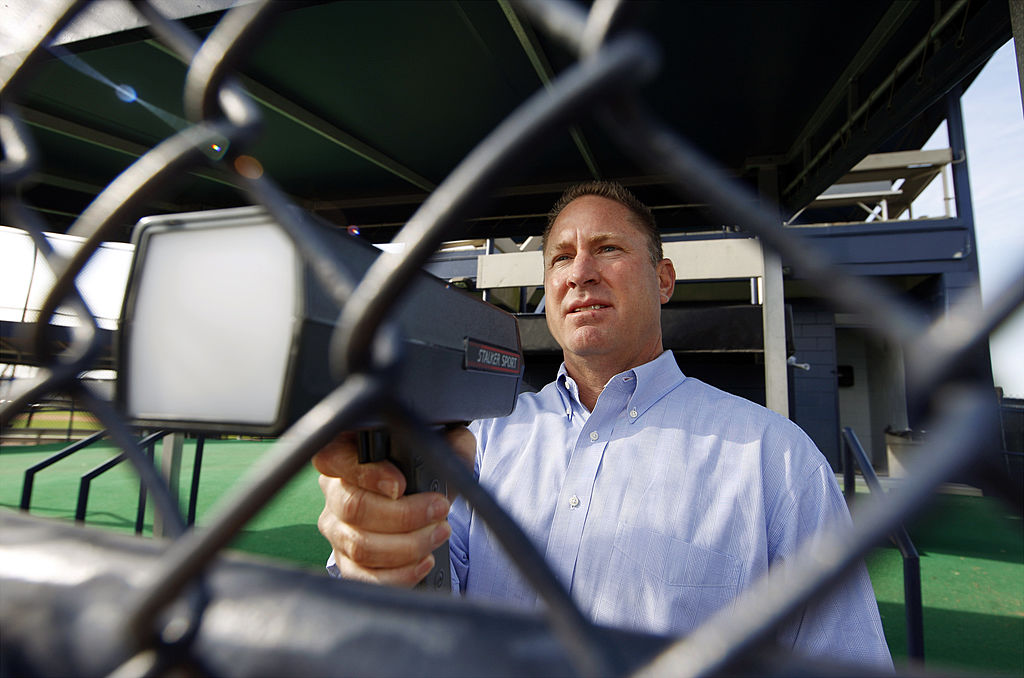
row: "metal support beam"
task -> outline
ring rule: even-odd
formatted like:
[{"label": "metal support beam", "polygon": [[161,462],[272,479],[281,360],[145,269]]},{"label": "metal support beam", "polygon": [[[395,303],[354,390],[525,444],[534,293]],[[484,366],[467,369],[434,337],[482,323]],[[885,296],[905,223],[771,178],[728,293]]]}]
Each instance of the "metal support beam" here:
[{"label": "metal support beam", "polygon": [[[80,193],[89,196],[97,196],[106,186],[102,184],[47,172],[39,172],[32,176],[36,184],[56,187]],[[182,211],[182,204],[158,200],[152,200],[147,203],[153,207],[171,212]],[[43,213],[61,213],[36,205],[30,205],[30,208]],[[77,213],[65,213],[66,216],[77,217]]]},{"label": "metal support beam", "polygon": [[[415,172],[379,150],[342,129],[337,127],[250,77],[237,73],[236,77],[241,85],[252,98],[267,108],[329,141],[353,153],[377,166],[425,191],[431,191],[436,187],[435,183]],[[145,44],[177,58],[169,48],[154,40],[146,40]]]},{"label": "metal support beam", "polygon": [[[928,31],[898,64],[894,70],[865,100],[861,106],[849,112],[847,120],[843,127],[835,133],[813,158],[786,188],[786,192],[790,192],[806,173],[810,173],[813,166],[828,156],[830,148],[841,143],[844,135],[850,131],[861,116],[867,116],[874,101],[882,97],[893,88],[902,71],[910,68],[919,61],[920,55],[925,51],[935,35],[955,18],[958,13],[965,10],[969,0],[959,0],[947,12],[937,19]],[[900,10],[891,9],[887,16],[894,11],[912,11],[913,5],[909,3]],[[859,72],[849,73],[849,69],[843,77],[853,80],[858,76]],[[795,144],[790,153],[794,155],[799,146]],[[835,87],[845,86],[845,84],[841,79]],[[830,97],[838,96],[830,92]]]},{"label": "metal support beam", "polygon": [[[947,309],[965,295],[977,295],[972,301],[982,306],[979,267],[972,195],[969,176],[969,158],[961,102],[963,92],[961,86],[957,85],[946,95],[947,131],[951,150],[955,159],[951,167],[954,197],[958,219],[964,224],[968,247],[964,257],[967,267],[969,286],[964,289],[961,282],[952,274],[944,276],[944,283]],[[982,379],[987,387],[993,388],[991,354],[986,340],[964,362],[971,365],[976,376]]]},{"label": "metal support beam", "polygon": [[[789,401],[783,279],[781,259],[775,252],[763,250],[762,279],[762,313],[764,344],[764,365],[766,406],[784,416],[789,418]],[[774,212],[781,226],[781,217],[778,213],[778,173],[776,167],[761,167],[758,173],[758,184],[763,210]]]},{"label": "metal support beam", "polygon": [[317,134],[328,141],[353,153],[392,174],[425,191],[432,191],[437,186],[434,182],[420,175],[375,147],[368,144],[301,107],[267,87],[250,78],[240,76],[240,82],[253,99],[293,122]]},{"label": "metal support beam", "polygon": [[[1006,9],[997,2],[987,2],[974,14],[967,16],[962,33],[971,37],[962,44],[947,43],[928,53],[928,60],[922,63],[922,54],[941,25],[964,19],[957,13],[967,9],[966,4],[961,0],[944,15],[900,62],[889,76],[867,96],[864,102],[789,182],[782,191],[782,203],[791,209],[806,205],[862,158],[881,145],[892,131],[903,126],[941,99],[941,92],[934,88],[916,86],[916,81],[953,83],[961,81],[982,65],[1009,36],[1009,25],[1000,23]],[[919,78],[910,78],[910,84],[900,85],[897,81],[910,67],[920,70]],[[994,26],[1005,27],[1005,31],[981,28]]]},{"label": "metal support beam", "polygon": [[[536,37],[530,30],[528,26],[522,22],[507,0],[497,1],[538,77],[545,88],[550,88],[554,73]],[[569,129],[572,138],[593,179],[600,179],[601,175],[590,147],[578,125],[572,124]]]},{"label": "metal support beam", "polygon": [[[124,154],[136,159],[149,151],[150,147],[135,143],[122,138],[93,128],[29,108],[19,108],[19,115],[29,125],[49,131],[96,146]],[[234,184],[214,172],[207,170],[197,169],[189,172],[191,175],[226,186],[234,187]]]},{"label": "metal support beam", "polygon": [[827,95],[822,99],[820,104],[786,154],[784,162],[788,163],[794,160],[802,153],[809,150],[810,140],[819,135],[821,126],[838,105],[842,103],[849,90],[849,84],[858,78],[863,71],[872,64],[882,50],[889,44],[893,36],[915,9],[914,3],[894,3],[886,12],[847,67],[835,82]]},{"label": "metal support beam", "polygon": [[973,267],[977,270],[973,206],[969,179],[967,146],[961,105],[962,89],[958,84],[946,95],[947,131],[950,147],[954,159],[952,166],[953,187],[957,218],[968,227],[967,231],[971,246],[968,254],[975,263]]}]

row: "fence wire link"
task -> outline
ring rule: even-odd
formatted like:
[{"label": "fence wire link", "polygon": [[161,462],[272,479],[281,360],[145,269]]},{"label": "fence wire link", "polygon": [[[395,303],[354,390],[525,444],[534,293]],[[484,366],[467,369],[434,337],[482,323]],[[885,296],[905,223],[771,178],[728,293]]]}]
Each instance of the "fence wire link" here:
[{"label": "fence wire link", "polygon": [[[667,647],[636,673],[645,676],[696,676],[727,672],[764,656],[762,644],[786,616],[823,592],[887,533],[924,505],[934,488],[983,453],[990,441],[977,433],[996,426],[990,397],[977,385],[956,383],[953,377],[962,358],[1024,303],[1024,284],[1010,283],[990,309],[962,303],[941,320],[930,324],[925,313],[868,279],[846,274],[759,206],[754,196],[647,110],[635,91],[658,71],[658,46],[628,26],[629,13],[618,0],[594,1],[590,13],[566,0],[512,1],[515,10],[580,57],[577,63],[528,100],[485,138],[429,197],[394,240],[408,244],[401,256],[380,258],[358,282],[318,244],[316,230],[270,177],[250,178],[235,172],[232,161],[257,137],[259,109],[233,77],[233,69],[259,39],[275,7],[267,0],[229,9],[204,41],[145,1],[134,4],[158,40],[188,65],[182,96],[190,124],[145,153],[101,192],[67,231],[86,240],[69,259],[54,252],[45,237],[46,224],[20,197],[19,188],[31,173],[37,153],[15,106],[49,42],[89,3],[71,1],[27,52],[0,72],[3,201],[12,225],[27,230],[56,278],[35,325],[35,348],[44,366],[38,381],[0,409],[3,427],[31,403],[59,391],[80,397],[132,462],[175,539],[156,562],[120,620],[107,626],[114,675],[156,675],[190,662],[209,597],[203,576],[217,555],[322,445],[369,408],[389,412],[405,435],[428,436],[424,425],[387,393],[382,377],[396,359],[388,353],[388,312],[455,224],[472,215],[493,187],[545,139],[596,110],[610,137],[647,170],[672,177],[680,194],[706,202],[724,222],[740,224],[818,286],[837,307],[878,319],[872,331],[907,350],[912,382],[929,395],[938,434],[927,464],[913,467],[907,487],[872,501],[849,528],[834,531],[743,593],[734,609],[716,615],[690,636]],[[185,172],[212,164],[248,198],[269,211],[343,310],[332,340],[331,360],[347,379],[280,437],[262,463],[242,481],[202,533],[188,531],[165,482],[137,442],[125,416],[78,380],[99,356],[98,325],[77,287],[78,276],[102,243],[139,214],[142,204],[166,191],[170,181]],[[579,675],[619,675],[639,665],[608,644],[584,618],[522,531],[460,466],[447,476],[478,509],[547,603],[548,620]],[[67,306],[79,320],[69,350],[54,355],[47,339],[54,313]],[[444,464],[449,449],[431,433],[427,451]],[[229,149],[219,160],[204,151],[213,142]]]}]

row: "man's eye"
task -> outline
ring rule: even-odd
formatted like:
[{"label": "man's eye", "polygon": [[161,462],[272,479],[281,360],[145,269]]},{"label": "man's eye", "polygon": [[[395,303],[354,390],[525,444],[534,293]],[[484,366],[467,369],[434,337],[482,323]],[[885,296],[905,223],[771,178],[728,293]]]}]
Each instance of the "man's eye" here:
[{"label": "man's eye", "polygon": [[565,261],[569,259],[569,255],[557,255],[553,258],[551,263],[554,264],[559,263]]},{"label": "man's eye", "polygon": [[618,246],[612,245],[603,245],[605,246],[601,246],[600,251],[605,252],[611,251],[615,251],[619,249]]}]

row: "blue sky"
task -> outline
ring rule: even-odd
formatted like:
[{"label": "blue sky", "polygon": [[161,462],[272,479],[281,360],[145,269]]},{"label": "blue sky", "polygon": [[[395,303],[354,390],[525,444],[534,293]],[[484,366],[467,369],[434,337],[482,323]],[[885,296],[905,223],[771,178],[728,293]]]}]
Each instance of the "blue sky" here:
[{"label": "blue sky", "polygon": [[[1012,39],[997,52],[962,97],[969,170],[974,208],[983,301],[1008,284],[1024,285],[1024,119],[1014,45]],[[990,344],[995,384],[1002,387],[1007,395],[1024,398],[1024,310],[1019,310],[992,338]],[[914,205],[914,216],[942,216],[941,183],[936,180]],[[944,124],[924,147],[929,149],[949,147]]]}]

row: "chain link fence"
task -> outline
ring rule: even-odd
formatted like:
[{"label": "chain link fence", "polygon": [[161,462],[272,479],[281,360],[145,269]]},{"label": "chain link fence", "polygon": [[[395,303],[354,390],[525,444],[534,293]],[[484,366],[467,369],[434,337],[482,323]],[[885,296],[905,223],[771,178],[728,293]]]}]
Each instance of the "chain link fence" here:
[{"label": "chain link fence", "polygon": [[[840,666],[812,665],[764,646],[774,627],[832,583],[927,501],[932,490],[991,449],[987,431],[997,431],[993,396],[983,374],[965,378],[959,369],[966,356],[1024,301],[1024,287],[1018,279],[984,307],[966,301],[937,322],[869,279],[848,276],[758,205],[756,198],[649,111],[637,92],[659,69],[659,50],[645,34],[622,24],[621,3],[597,1],[591,11],[560,0],[514,4],[536,27],[580,56],[579,60],[493,130],[430,196],[396,238],[409,244],[397,257],[380,258],[361,280],[351,280],[343,265],[317,244],[316,230],[270,178],[239,175],[231,163],[257,135],[260,113],[231,74],[268,25],[273,3],[255,2],[230,9],[204,41],[145,1],[135,4],[158,40],[189,66],[183,93],[189,125],[148,151],[104,189],[70,228],[86,240],[70,258],[54,252],[44,235],[48,225],[18,195],[37,158],[16,104],[49,42],[89,3],[75,2],[2,77],[2,196],[12,225],[29,232],[57,278],[35,325],[33,341],[42,376],[0,410],[3,427],[32,404],[62,392],[84,404],[131,461],[174,540],[140,543],[67,525],[40,524],[25,516],[4,518],[5,541],[11,546],[4,585],[2,675],[84,674],[147,675],[171,672],[252,675],[554,674],[674,676],[724,673],[842,673]],[[393,411],[402,406],[383,384],[383,374],[395,359],[378,338],[385,316],[453,226],[470,216],[497,182],[547,138],[594,111],[610,137],[649,172],[671,176],[681,196],[706,203],[717,217],[756,235],[841,310],[876,318],[872,332],[904,347],[911,395],[930,412],[932,436],[926,464],[915,466],[904,486],[859,509],[853,527],[837,531],[749,588],[731,610],[718,613],[688,638],[673,641],[595,628],[585,620],[524,534],[452,456],[441,439],[407,410],[391,419],[398,433],[427,441],[423,453],[444,469],[449,482],[474,505],[546,602],[547,618],[537,619],[457,601],[364,587],[218,557],[225,545],[322,446],[366,408]],[[99,245],[182,172],[215,163],[246,198],[272,215],[343,310],[331,345],[350,376],[281,436],[257,471],[243,479],[204,531],[189,531],[166,485],[121,411],[78,376],[95,366],[101,334],[76,285],[76,278]],[[69,308],[78,318],[66,350],[54,352],[49,318]],[[208,157],[211,143],[229,148],[222,158]]]}]

